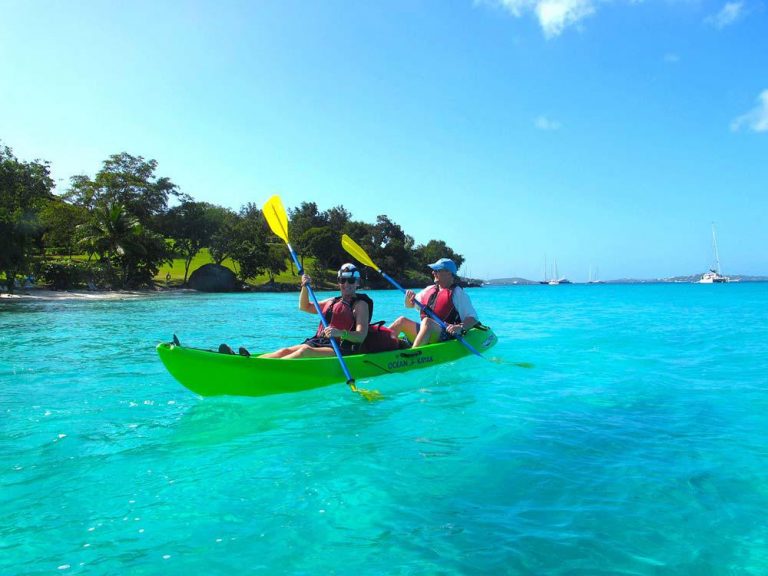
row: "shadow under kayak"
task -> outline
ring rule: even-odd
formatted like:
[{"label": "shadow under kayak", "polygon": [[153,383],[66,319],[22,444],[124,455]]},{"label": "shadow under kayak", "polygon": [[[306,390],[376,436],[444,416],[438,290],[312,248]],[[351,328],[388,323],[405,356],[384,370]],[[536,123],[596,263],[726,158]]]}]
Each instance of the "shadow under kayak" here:
[{"label": "shadow under kayak", "polygon": [[[160,358],[169,372],[184,386],[202,396],[230,395],[255,396],[297,392],[344,382],[346,378],[336,356],[295,359],[260,358],[256,353],[248,357],[186,347],[172,343],[160,343],[156,348]],[[345,356],[344,360],[353,376],[358,380],[387,374],[400,373],[456,360],[471,354],[469,349],[455,339],[444,342],[423,346],[419,348]],[[482,354],[497,344],[497,338],[490,328],[480,327],[469,330],[463,338]]]}]

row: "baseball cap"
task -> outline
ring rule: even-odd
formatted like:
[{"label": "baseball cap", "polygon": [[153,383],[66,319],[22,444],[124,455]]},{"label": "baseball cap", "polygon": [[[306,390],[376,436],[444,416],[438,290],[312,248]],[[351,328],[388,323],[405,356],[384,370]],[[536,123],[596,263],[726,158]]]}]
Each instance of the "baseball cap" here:
[{"label": "baseball cap", "polygon": [[442,258],[434,263],[428,265],[431,269],[436,271],[441,270],[448,270],[453,274],[457,274],[457,267],[454,261],[448,258]]}]

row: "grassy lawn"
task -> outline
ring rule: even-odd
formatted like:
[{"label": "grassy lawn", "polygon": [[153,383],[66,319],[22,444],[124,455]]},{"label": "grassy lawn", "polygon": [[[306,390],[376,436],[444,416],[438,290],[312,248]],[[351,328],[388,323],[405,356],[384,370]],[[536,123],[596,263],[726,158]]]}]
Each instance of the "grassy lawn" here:
[{"label": "grassy lawn", "polygon": [[[159,285],[166,285],[166,274],[170,275],[168,282],[170,286],[177,287],[182,285],[184,277],[184,259],[174,259],[172,264],[163,264],[154,279]],[[299,285],[300,279],[295,273],[295,266],[292,268],[290,259],[286,258],[288,269],[275,277],[275,281],[280,284]],[[202,266],[213,262],[208,249],[203,249],[192,260],[189,270],[189,275]],[[265,273],[248,281],[248,284],[255,286],[266,284],[269,280],[269,275]],[[227,259],[221,264],[237,273],[237,266],[231,259]],[[84,254],[76,254],[70,259],[80,262],[88,262],[88,256]],[[315,259],[307,257],[304,261],[305,269],[310,270]],[[52,260],[70,260],[65,256],[52,256],[47,257]],[[0,271],[0,283],[4,282],[4,273]],[[336,271],[327,271],[331,276]]]},{"label": "grassy lawn", "polygon": [[[164,264],[155,277],[156,282],[163,283],[166,281],[166,274],[170,274],[170,284],[178,286],[183,282],[184,276],[184,259],[175,259],[172,265]],[[213,262],[208,249],[202,249],[195,257],[192,261],[189,270],[189,276],[197,269],[206,264]],[[299,284],[298,276],[292,275],[290,265],[288,271],[280,274],[275,277],[275,281],[279,283],[294,284]],[[260,285],[269,281],[269,277],[266,273],[254,279],[249,280],[249,284]],[[225,259],[221,264],[237,273],[237,268],[234,262],[229,259]],[[305,261],[305,266],[308,268],[311,262],[308,257]]]}]

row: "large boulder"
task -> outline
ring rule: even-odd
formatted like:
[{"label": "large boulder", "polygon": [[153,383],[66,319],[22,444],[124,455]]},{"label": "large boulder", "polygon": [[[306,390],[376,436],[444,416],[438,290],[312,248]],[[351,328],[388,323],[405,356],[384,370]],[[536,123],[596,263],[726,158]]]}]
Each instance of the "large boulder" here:
[{"label": "large boulder", "polygon": [[230,269],[220,265],[214,264],[205,264],[193,272],[188,279],[188,286],[193,289],[205,292],[230,292],[239,290],[240,286],[235,275]]}]

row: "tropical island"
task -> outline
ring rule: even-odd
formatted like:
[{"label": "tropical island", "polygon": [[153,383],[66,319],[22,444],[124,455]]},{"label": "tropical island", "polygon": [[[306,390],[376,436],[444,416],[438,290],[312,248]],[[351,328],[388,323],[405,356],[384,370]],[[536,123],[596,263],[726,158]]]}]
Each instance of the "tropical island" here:
[{"label": "tropical island", "polygon": [[[208,291],[263,290],[278,291],[298,289],[297,272],[281,241],[270,230],[258,205],[249,202],[237,211],[207,202],[199,202],[179,189],[168,177],[156,175],[158,162],[124,152],[110,156],[96,175],[74,175],[64,193],[56,193],[48,161],[20,161],[9,147],[0,145],[0,292],[42,286],[55,290],[89,290],[93,291],[150,290],[188,287]],[[341,248],[341,235],[348,234],[386,271],[406,286],[422,286],[430,282],[426,265],[444,256],[453,259],[460,268],[464,258],[439,239],[416,245],[413,238],[386,215],[378,215],[375,223],[359,222],[341,205],[322,210],[314,202],[308,201],[288,210],[291,244],[302,259],[301,263],[319,286],[332,286],[334,271],[351,257]],[[389,284],[373,272],[365,280],[369,288],[389,288]]]}]

